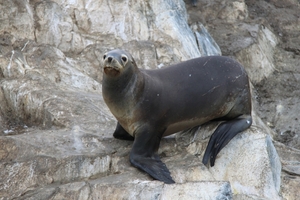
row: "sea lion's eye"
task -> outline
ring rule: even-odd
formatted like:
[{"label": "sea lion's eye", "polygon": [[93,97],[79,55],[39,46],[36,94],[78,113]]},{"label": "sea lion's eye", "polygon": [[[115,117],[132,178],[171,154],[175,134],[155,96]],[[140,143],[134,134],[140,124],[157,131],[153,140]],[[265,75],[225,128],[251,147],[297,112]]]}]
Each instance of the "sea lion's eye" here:
[{"label": "sea lion's eye", "polygon": [[103,57],[103,60],[105,60],[106,56],[105,54]]},{"label": "sea lion's eye", "polygon": [[123,55],[122,56],[122,60],[125,62],[127,62],[127,57]]}]

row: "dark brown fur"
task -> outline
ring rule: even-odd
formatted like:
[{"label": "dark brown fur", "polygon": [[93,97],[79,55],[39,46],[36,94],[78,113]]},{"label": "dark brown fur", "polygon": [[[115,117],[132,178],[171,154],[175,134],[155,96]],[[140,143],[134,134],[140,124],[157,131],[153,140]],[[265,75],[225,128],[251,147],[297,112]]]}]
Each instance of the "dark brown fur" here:
[{"label": "dark brown fur", "polygon": [[[190,60],[161,69],[153,70],[144,70],[138,69],[134,60],[130,54],[121,50],[115,50],[105,54],[104,59],[103,94],[105,101],[113,114],[117,118],[118,124],[114,136],[121,139],[134,139],[134,143],[130,156],[130,160],[132,164],[140,169],[145,171],[154,178],[169,183],[173,183],[170,173],[163,162],[162,163],[157,154],[160,141],[162,137],[180,131],[197,126],[212,120],[226,120],[218,126],[218,127],[211,137],[202,162],[206,165],[209,160],[212,167],[218,153],[235,135],[249,127],[252,123],[251,112],[251,97],[248,78],[246,71],[239,63],[227,57],[218,56],[202,57]],[[118,73],[111,73],[111,69],[120,72]]]}]

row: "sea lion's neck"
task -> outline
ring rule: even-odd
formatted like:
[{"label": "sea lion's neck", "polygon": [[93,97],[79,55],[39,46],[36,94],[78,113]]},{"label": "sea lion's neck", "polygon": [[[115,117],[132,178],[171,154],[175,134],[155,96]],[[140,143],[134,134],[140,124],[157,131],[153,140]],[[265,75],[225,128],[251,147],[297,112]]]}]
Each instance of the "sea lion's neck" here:
[{"label": "sea lion's neck", "polygon": [[126,97],[126,95],[130,94],[130,96],[134,96],[138,94],[138,89],[137,85],[143,82],[143,77],[139,69],[133,67],[128,69],[118,76],[116,77],[110,77],[104,74],[103,79],[102,88],[104,97],[106,101],[117,101],[119,102],[125,100],[124,97]]}]

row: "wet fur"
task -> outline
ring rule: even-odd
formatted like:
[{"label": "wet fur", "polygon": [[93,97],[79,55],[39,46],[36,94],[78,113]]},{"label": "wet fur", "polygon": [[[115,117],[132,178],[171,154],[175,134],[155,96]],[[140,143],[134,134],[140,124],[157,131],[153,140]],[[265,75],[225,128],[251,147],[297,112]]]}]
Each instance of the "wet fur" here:
[{"label": "wet fur", "polygon": [[[133,146],[130,155],[130,161],[136,167],[146,172],[154,178],[167,183],[174,183],[169,171],[157,154],[161,137],[180,131],[197,126],[212,120],[220,119],[224,120],[212,135],[209,142],[203,158],[203,163],[206,164],[210,161],[210,165],[213,166],[217,155],[220,151],[235,135],[251,126],[252,121],[251,112],[251,98],[248,77],[244,68],[237,62],[227,57],[218,56],[202,57],[193,59],[161,69],[153,70],[144,70],[138,69],[134,60],[130,54],[121,50],[115,50],[107,53],[104,57],[103,94],[104,99],[111,111],[118,121],[116,129],[113,136],[120,139],[134,140]],[[115,76],[105,71],[111,67],[119,71]]]}]

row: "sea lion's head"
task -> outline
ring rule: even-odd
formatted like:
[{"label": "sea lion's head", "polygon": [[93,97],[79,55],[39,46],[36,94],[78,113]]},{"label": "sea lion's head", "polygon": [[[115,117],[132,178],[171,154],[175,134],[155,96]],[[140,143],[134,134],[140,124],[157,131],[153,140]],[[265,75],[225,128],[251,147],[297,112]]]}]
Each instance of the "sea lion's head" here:
[{"label": "sea lion's head", "polygon": [[105,75],[112,77],[117,77],[129,68],[136,67],[135,61],[134,60],[130,54],[123,50],[117,49],[115,49],[104,54],[103,59],[103,67]]}]

